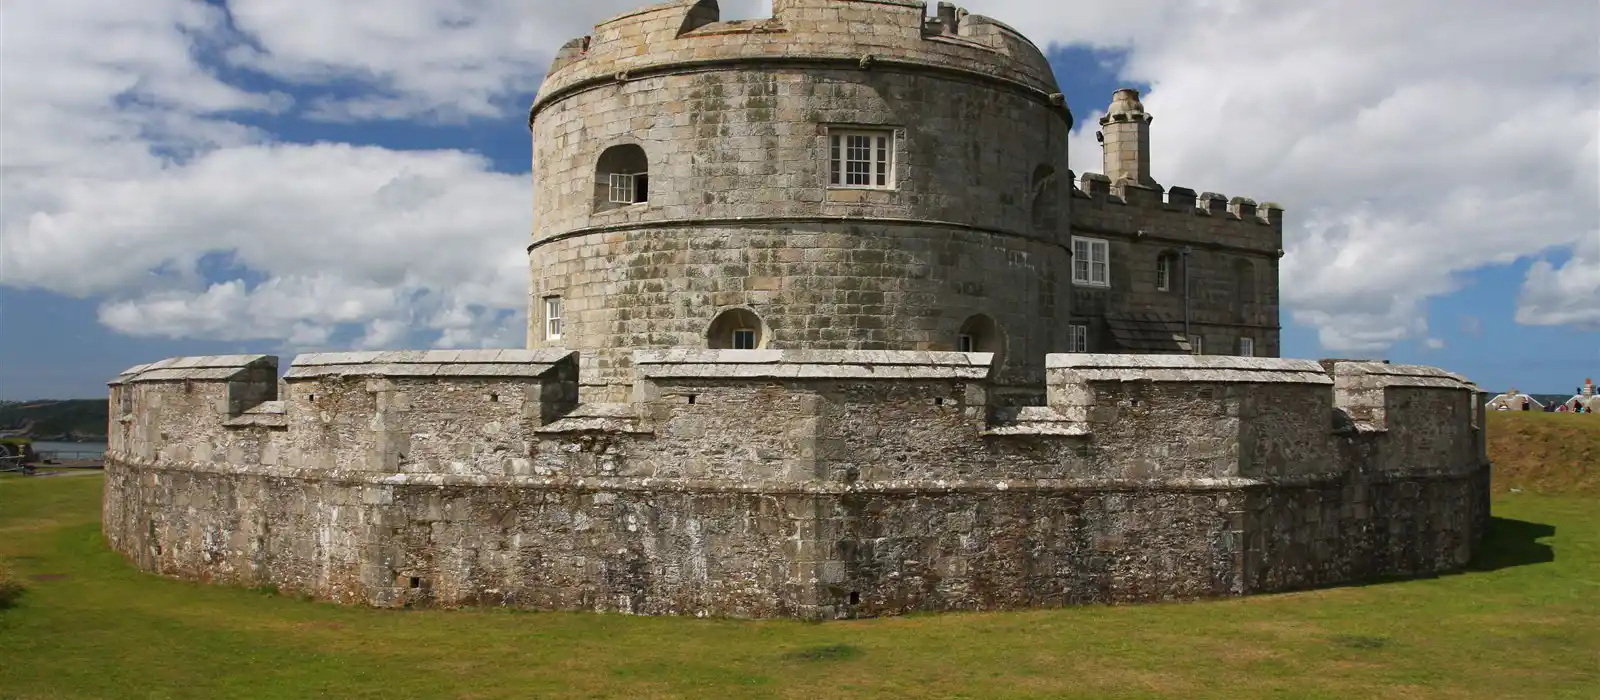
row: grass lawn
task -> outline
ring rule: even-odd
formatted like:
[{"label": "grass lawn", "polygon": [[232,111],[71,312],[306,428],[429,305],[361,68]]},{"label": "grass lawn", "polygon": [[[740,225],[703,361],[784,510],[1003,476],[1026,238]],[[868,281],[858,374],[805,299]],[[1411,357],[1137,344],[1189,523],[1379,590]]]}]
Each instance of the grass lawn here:
[{"label": "grass lawn", "polygon": [[1513,489],[1536,493],[1584,496],[1600,498],[1600,415],[1584,414],[1506,411],[1488,413],[1488,451],[1495,468],[1497,490],[1504,492]]},{"label": "grass lawn", "polygon": [[1075,608],[1021,613],[953,614],[825,623],[685,619],[499,611],[391,611],[341,607],[244,590],[183,583],[138,573],[105,548],[98,531],[100,476],[79,475],[49,478],[0,477],[0,549],[31,587],[17,606],[0,612],[0,698],[800,698],[1367,698],[1600,698],[1600,500],[1512,494],[1497,500],[1495,528],[1476,571],[1432,579],[1190,604]]}]

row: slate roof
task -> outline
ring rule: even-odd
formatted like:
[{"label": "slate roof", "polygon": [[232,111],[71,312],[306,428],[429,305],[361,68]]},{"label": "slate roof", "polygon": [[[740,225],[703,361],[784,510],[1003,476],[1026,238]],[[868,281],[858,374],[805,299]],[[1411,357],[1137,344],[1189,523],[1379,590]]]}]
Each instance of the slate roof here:
[{"label": "slate roof", "polygon": [[1192,348],[1185,333],[1182,321],[1157,312],[1107,312],[1104,317],[1113,340],[1120,348],[1128,351],[1162,353],[1192,353]]}]

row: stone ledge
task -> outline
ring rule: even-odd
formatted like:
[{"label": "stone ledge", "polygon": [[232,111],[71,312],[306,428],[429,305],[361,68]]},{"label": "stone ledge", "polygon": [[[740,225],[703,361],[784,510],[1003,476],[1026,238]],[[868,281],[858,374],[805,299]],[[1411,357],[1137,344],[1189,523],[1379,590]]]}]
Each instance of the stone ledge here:
[{"label": "stone ledge", "polygon": [[1049,372],[1048,383],[1055,386],[1085,382],[1106,381],[1272,383],[1291,383],[1329,385],[1334,383],[1317,362],[1310,360],[1224,356],[1101,354],[1073,354],[1047,354],[1046,367]]},{"label": "stone ledge", "polygon": [[640,376],[649,379],[737,379],[760,378],[791,379],[957,379],[980,380],[989,377],[994,357],[992,353],[929,352],[917,351],[781,350],[720,350],[675,349],[671,350],[640,350],[634,352],[634,364]]},{"label": "stone ledge", "polygon": [[576,360],[577,353],[563,349],[505,349],[499,350],[398,351],[305,354],[297,357],[284,379],[302,379],[329,376],[450,377],[539,377],[547,373],[557,364],[569,358]]},{"label": "stone ledge", "polygon": [[1074,420],[1050,407],[1034,406],[1025,406],[1018,409],[1014,417],[1000,421],[979,433],[985,436],[1042,436],[1087,437],[1092,435],[1086,423]]},{"label": "stone ledge", "polygon": [[266,401],[247,410],[238,416],[224,421],[224,427],[232,428],[253,427],[282,428],[286,429],[288,425],[285,401]]},{"label": "stone ledge", "polygon": [[593,432],[633,434],[654,434],[653,430],[641,427],[637,408],[633,404],[619,403],[603,403],[601,404],[580,404],[571,412],[547,425],[535,429],[534,433],[552,435]]},{"label": "stone ledge", "polygon": [[[495,487],[586,492],[627,492],[838,495],[857,493],[1063,493],[1087,491],[1155,491],[1159,492],[1230,491],[1259,488],[1343,485],[1347,476],[1344,472],[1281,478],[1226,477],[1149,480],[1101,478],[1079,479],[972,479],[860,481],[848,484],[831,482],[768,482],[640,477],[567,477],[441,474],[435,473],[390,473],[235,465],[226,463],[166,462],[127,459],[123,454],[107,453],[107,468],[299,480],[347,486]],[[1478,477],[1484,466],[1474,465],[1465,469],[1367,473],[1365,483],[1462,480]]]},{"label": "stone ledge", "polygon": [[1435,367],[1419,365],[1398,365],[1369,361],[1343,361],[1334,363],[1332,373],[1337,378],[1371,377],[1383,386],[1427,387],[1438,388],[1474,389],[1476,385],[1464,376]]},{"label": "stone ledge", "polygon": [[152,363],[135,366],[125,370],[108,384],[112,386],[142,382],[196,380],[219,380],[228,379],[245,370],[270,365],[275,371],[278,357],[270,355],[222,355],[218,356],[196,356],[171,358]]}]

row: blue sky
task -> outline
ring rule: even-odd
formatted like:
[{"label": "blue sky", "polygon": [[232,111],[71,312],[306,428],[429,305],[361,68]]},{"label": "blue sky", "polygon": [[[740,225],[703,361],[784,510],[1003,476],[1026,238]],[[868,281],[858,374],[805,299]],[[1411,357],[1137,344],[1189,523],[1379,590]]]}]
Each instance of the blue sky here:
[{"label": "blue sky", "polygon": [[[354,347],[517,346],[521,333],[518,257],[526,244],[531,193],[525,112],[558,36],[578,35],[609,12],[558,2],[559,25],[498,34],[497,19],[531,12],[521,3],[486,3],[474,22],[427,13],[427,3],[397,2],[394,13],[420,12],[398,47],[367,35],[392,35],[357,13],[307,4],[307,15],[332,32],[324,41],[295,40],[293,19],[255,5],[152,0],[151,12],[102,12],[103,26],[85,26],[73,11],[7,13],[7,92],[41,105],[38,116],[6,103],[5,244],[0,262],[0,399],[101,397],[105,381],[127,366],[180,355],[303,351]],[[1549,53],[1506,65],[1462,89],[1460,70],[1391,75],[1380,65],[1319,70],[1327,85],[1293,98],[1310,66],[1267,65],[1244,49],[1216,45],[1228,17],[1200,20],[1160,8],[1136,26],[1108,14],[1069,25],[1017,15],[1045,5],[1019,1],[970,4],[1027,31],[1045,46],[1081,129],[1072,144],[1075,169],[1099,162],[1091,124],[1117,87],[1141,88],[1155,120],[1155,176],[1164,183],[1282,202],[1287,207],[1283,349],[1291,357],[1377,357],[1449,368],[1490,387],[1559,394],[1600,373],[1600,222],[1594,183],[1598,95],[1591,39],[1554,30],[1564,20],[1595,11],[1579,2],[1540,16],[1485,17],[1461,31],[1509,31],[1506,21],[1542,33]],[[1537,87],[1544,101],[1567,110],[1565,130],[1547,125],[1534,145],[1508,109]],[[98,92],[17,75],[91,69],[116,78]],[[103,47],[105,27],[152,50],[81,60],[71,41]],[[1450,88],[1430,99],[1466,110],[1417,125],[1407,95]],[[1310,32],[1301,42],[1354,56],[1364,38]],[[60,50],[30,50],[23,33],[64,36]],[[453,54],[429,55],[434,37],[455,37]],[[1251,16],[1298,27],[1307,16],[1272,17],[1278,8]],[[1339,4],[1309,3],[1298,12],[1338,14]],[[1276,80],[1284,86],[1279,100],[1262,99]],[[1453,51],[1484,53],[1467,40]]]}]

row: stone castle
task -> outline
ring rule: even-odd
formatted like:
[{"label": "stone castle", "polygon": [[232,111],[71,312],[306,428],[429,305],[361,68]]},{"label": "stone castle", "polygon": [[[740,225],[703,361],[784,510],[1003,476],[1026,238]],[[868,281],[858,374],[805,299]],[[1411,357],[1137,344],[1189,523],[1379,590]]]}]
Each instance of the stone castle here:
[{"label": "stone castle", "polygon": [[1228,596],[1459,569],[1473,556],[1489,515],[1482,395],[1468,380],[1434,368],[1374,362],[1279,360],[1277,295],[1282,209],[1156,183],[1150,174],[1149,117],[1133,90],[1118,90],[1100,130],[1106,172],[1074,178],[1066,163],[1071,116],[1043,54],[1013,28],[941,3],[930,18],[923,3],[900,0],[775,0],[772,19],[721,22],[714,0],[660,3],[615,17],[561,48],[531,111],[536,195],[528,349],[301,354],[282,377],[274,356],[181,357],[130,369],[114,381],[103,528],[111,545],[146,571],[374,605],[486,605],[664,614],[823,618]]}]

